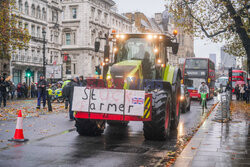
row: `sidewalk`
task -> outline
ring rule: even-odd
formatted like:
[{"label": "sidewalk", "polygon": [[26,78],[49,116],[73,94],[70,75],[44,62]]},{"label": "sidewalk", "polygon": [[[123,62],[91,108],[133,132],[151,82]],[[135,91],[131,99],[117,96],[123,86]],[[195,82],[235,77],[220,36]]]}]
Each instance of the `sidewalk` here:
[{"label": "sidewalk", "polygon": [[7,103],[6,107],[0,107],[0,121],[16,121],[18,111],[21,110],[22,110],[22,114],[24,118],[33,117],[39,117],[39,115],[50,114],[62,112],[67,114],[68,110],[64,109],[64,103],[59,103],[55,102],[51,104],[53,109],[53,112],[48,112],[47,106],[47,104],[45,109],[42,108],[39,110],[36,109],[37,99],[27,99],[23,100],[8,100]]},{"label": "sidewalk", "polygon": [[204,123],[182,152],[173,165],[175,167],[225,167],[246,166],[250,166],[250,124],[250,104],[245,104],[245,102],[237,101],[232,101],[231,105],[232,117],[231,115],[232,120],[227,123],[221,123],[213,121],[216,115],[219,105],[216,107],[209,117]]}]

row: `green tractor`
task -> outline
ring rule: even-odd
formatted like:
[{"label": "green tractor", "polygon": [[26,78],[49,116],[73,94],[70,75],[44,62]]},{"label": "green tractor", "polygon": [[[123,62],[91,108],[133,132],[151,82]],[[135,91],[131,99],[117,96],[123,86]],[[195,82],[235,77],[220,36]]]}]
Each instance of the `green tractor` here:
[{"label": "green tractor", "polygon": [[[104,130],[106,122],[111,126],[127,126],[129,121],[143,121],[143,128],[145,139],[152,140],[165,140],[169,135],[171,129],[175,130],[178,126],[180,115],[180,101],[181,73],[180,69],[172,66],[168,62],[168,55],[171,50],[174,55],[178,50],[178,43],[174,42],[176,40],[175,36],[171,36],[164,34],[112,34],[112,38],[106,40],[114,42],[112,48],[113,52],[113,56],[109,57],[109,46],[105,46],[105,53],[104,58],[105,64],[103,67],[103,79],[87,80],[87,87],[83,88],[75,88],[73,99],[73,111],[75,111],[75,115],[77,132],[81,135],[100,135]],[[97,52],[99,44],[95,43]],[[78,94],[82,91],[85,95]]]}]

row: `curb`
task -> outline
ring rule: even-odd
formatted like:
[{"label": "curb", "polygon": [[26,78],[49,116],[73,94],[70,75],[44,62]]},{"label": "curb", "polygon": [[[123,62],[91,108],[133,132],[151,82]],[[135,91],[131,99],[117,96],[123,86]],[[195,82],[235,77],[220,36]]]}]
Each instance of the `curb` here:
[{"label": "curb", "polygon": [[[176,159],[176,160],[172,165],[173,167],[176,166],[186,167],[190,165],[190,163],[192,160],[197,151],[196,150],[197,146],[198,148],[203,138],[202,137],[200,134],[204,129],[203,130],[202,126],[207,125],[207,122],[211,122],[213,117],[211,117],[216,113],[214,112],[213,112],[220,102],[216,102],[210,109],[206,116],[203,119],[197,127],[197,129],[198,130],[194,131],[194,135],[192,137],[186,144],[186,145],[179,155]],[[210,125],[209,123],[208,125]],[[211,114],[212,112],[212,115]]]}]

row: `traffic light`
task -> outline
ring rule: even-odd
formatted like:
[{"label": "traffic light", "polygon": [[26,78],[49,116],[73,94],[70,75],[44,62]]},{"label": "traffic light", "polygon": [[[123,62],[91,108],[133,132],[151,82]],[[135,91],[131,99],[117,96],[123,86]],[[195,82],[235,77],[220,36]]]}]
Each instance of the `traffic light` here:
[{"label": "traffic light", "polygon": [[31,77],[32,75],[32,73],[30,69],[28,68],[25,73],[26,78],[27,77]]},{"label": "traffic light", "polygon": [[230,83],[232,79],[232,68],[229,68],[228,76],[229,78]]},{"label": "traffic light", "polygon": [[101,75],[101,70],[100,65],[96,66],[95,67],[95,74],[97,75]]}]

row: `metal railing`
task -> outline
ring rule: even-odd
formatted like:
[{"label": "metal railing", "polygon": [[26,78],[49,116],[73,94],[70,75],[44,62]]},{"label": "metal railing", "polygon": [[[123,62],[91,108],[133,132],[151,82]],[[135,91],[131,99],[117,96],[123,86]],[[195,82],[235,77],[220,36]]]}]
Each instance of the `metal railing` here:
[{"label": "metal railing", "polygon": [[12,55],[11,61],[12,60],[14,62],[18,62],[29,63],[42,64],[43,60],[43,58],[37,56],[31,57],[33,56],[21,55]]},{"label": "metal railing", "polygon": [[221,104],[221,119],[223,122],[223,119],[230,119],[230,107],[232,92],[228,91],[226,93],[221,95],[221,100],[220,98]]}]

